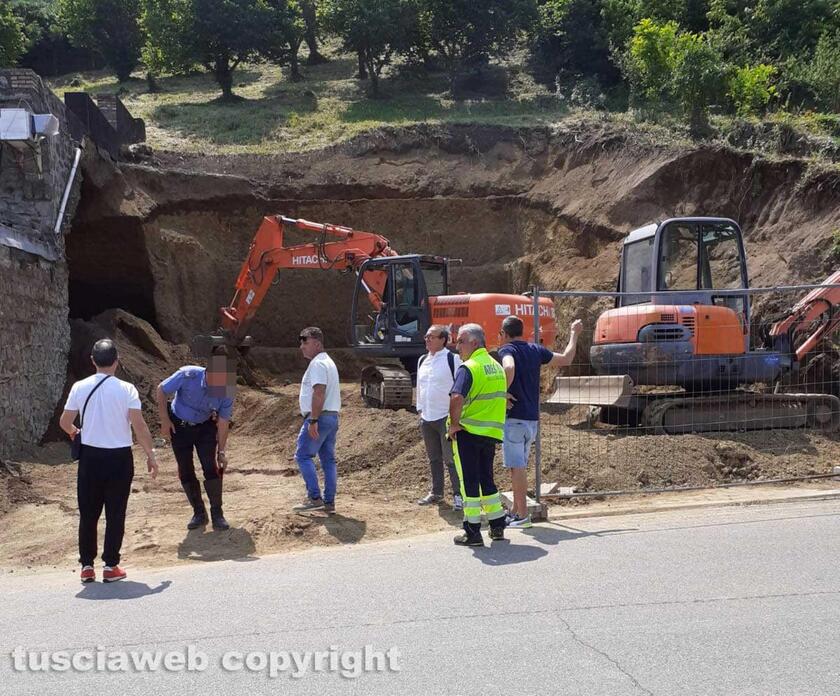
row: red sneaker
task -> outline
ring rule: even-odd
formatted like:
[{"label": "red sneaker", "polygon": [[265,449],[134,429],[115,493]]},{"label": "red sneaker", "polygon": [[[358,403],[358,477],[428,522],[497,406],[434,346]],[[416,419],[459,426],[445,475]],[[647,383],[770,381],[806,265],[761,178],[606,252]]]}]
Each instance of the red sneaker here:
[{"label": "red sneaker", "polygon": [[127,573],[118,566],[111,567],[105,566],[103,570],[103,582],[107,583],[121,580],[126,578]]},{"label": "red sneaker", "polygon": [[84,566],[81,570],[80,575],[80,579],[82,583],[90,583],[95,581],[96,577],[94,568],[91,566]]}]

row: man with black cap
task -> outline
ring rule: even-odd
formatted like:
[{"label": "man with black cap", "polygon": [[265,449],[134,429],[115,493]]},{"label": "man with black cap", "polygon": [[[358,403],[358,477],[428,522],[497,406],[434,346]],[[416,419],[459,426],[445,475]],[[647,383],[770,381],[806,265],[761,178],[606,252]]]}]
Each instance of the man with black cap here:
[{"label": "man with black cap", "polygon": [[[187,498],[193,509],[193,515],[186,527],[190,530],[208,524],[207,514],[194,466],[193,451],[196,453],[203,470],[204,486],[209,501],[212,525],[215,530],[228,530],[229,526],[222,512],[222,480],[227,461],[225,450],[232,411],[236,376],[225,355],[212,355],[208,362],[208,367],[184,366],[159,384],[156,394],[162,438],[169,439],[178,465],[178,475]],[[174,395],[171,405],[167,400],[169,395]]]},{"label": "man with black cap", "polygon": [[[123,580],[127,574],[118,566],[124,533],[126,512],[134,471],[132,449],[132,427],[147,457],[147,469],[154,480],[158,471],[151,433],[143,419],[138,391],[133,385],[114,376],[118,366],[118,353],[113,340],[103,339],[94,343],[91,358],[97,373],[72,385],[59,425],[72,440],[80,433],[82,444],[78,470],[77,491],[80,516],[79,543],[82,583],[95,581],[94,559],[97,553],[97,526],[104,506],[106,518],[104,546],[102,557],[104,563],[103,582]],[[81,429],[73,423],[81,411]]]}]

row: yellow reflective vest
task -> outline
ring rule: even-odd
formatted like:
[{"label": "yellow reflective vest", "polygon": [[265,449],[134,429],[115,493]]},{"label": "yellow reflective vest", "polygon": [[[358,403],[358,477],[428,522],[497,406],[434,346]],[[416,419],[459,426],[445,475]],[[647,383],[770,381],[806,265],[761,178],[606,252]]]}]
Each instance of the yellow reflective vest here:
[{"label": "yellow reflective vest", "polygon": [[464,364],[471,374],[472,384],[465,401],[460,420],[461,426],[468,432],[502,441],[507,407],[507,386],[505,374],[501,365],[491,357],[485,348],[478,348]]}]

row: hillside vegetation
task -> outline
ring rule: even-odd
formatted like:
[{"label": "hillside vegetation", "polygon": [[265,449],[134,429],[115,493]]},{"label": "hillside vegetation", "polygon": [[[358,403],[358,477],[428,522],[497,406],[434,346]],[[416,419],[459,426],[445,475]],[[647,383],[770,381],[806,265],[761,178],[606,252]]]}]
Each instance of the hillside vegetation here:
[{"label": "hillside vegetation", "polygon": [[[211,147],[221,152],[257,152],[307,149],[335,142],[376,125],[428,121],[527,124],[553,123],[578,110],[603,114],[604,118],[657,124],[695,138],[729,137],[733,145],[779,141],[779,151],[806,154],[821,150],[836,160],[840,134],[840,0],[482,0],[205,0],[8,0],[0,11],[0,63],[38,67],[55,78],[55,88],[121,92],[130,109],[147,120],[152,145],[196,151]],[[798,129],[823,140],[803,148],[790,133]]]}]

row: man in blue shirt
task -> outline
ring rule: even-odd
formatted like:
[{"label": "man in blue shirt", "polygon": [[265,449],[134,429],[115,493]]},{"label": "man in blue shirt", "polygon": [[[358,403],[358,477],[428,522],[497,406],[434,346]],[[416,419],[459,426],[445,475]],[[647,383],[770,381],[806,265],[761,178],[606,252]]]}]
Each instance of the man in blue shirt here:
[{"label": "man in blue shirt", "polygon": [[[232,410],[236,374],[225,356],[211,356],[207,369],[197,366],[184,366],[160,383],[156,393],[162,436],[170,440],[177,463],[179,479],[194,513],[187,526],[191,530],[207,524],[207,515],[194,465],[193,450],[197,453],[203,471],[204,485],[210,504],[213,529],[221,530],[230,529],[222,511],[222,476],[227,463],[225,449]],[[168,397],[172,395],[174,399],[169,404]]]},{"label": "man in blue shirt", "polygon": [[503,447],[503,464],[511,473],[514,502],[507,518],[507,526],[515,528],[531,528],[531,520],[527,510],[527,467],[531,446],[536,437],[539,420],[540,380],[541,366],[562,367],[570,365],[575,356],[577,341],[582,329],[582,322],[576,319],[571,325],[569,342],[563,353],[555,353],[540,345],[523,341],[524,326],[522,320],[515,316],[509,316],[502,323],[501,336],[503,344],[498,351],[507,378],[509,403],[505,425]]}]

